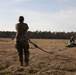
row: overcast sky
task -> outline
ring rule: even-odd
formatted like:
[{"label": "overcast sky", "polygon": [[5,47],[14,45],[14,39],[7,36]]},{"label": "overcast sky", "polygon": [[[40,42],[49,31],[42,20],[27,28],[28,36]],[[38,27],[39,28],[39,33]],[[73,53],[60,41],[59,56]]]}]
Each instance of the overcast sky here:
[{"label": "overcast sky", "polygon": [[63,31],[67,32],[76,31],[76,0],[0,0],[0,31],[15,31],[15,24],[18,23],[18,18],[21,14],[23,17],[24,15],[25,21],[23,21],[27,23],[29,27],[29,31],[37,31],[35,30],[44,31]]}]

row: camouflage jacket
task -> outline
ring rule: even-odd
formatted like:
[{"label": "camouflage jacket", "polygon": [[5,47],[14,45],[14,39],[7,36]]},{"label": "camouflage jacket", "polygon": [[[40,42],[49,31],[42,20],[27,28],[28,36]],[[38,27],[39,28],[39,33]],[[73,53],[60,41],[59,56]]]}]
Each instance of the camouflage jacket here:
[{"label": "camouflage jacket", "polygon": [[16,41],[19,41],[24,40],[22,41],[27,40],[27,31],[29,28],[27,24],[25,23],[17,23],[15,29],[16,27],[17,32],[16,33]]}]

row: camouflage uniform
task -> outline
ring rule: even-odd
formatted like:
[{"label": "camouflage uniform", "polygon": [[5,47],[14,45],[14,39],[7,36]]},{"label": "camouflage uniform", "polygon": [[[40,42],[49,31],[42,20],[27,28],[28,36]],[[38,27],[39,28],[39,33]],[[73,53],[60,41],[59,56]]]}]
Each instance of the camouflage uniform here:
[{"label": "camouflage uniform", "polygon": [[28,25],[25,23],[17,23],[16,26],[17,33],[16,34],[16,47],[18,51],[19,59],[20,62],[22,66],[23,64],[23,54],[24,52],[25,60],[26,65],[29,61],[29,45],[28,41],[27,36]]}]

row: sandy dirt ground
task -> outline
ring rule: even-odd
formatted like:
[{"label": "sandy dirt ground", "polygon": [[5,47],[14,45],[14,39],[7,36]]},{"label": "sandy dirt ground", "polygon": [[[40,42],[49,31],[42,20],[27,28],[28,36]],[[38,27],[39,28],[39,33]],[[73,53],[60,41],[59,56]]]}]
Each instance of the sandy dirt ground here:
[{"label": "sandy dirt ground", "polygon": [[31,39],[31,41],[38,45],[40,47],[47,52],[44,52],[39,49],[34,47],[33,45],[29,43],[30,45],[30,50],[29,48],[30,53],[30,57],[29,60],[30,58],[29,66],[25,67],[27,66],[22,66],[22,68],[19,64],[18,58],[18,54],[17,51],[15,47],[15,42],[13,40],[9,39],[7,39],[1,38],[0,41],[0,75],[76,75],[76,47],[68,48],[64,46],[68,45],[68,40],[58,40],[54,39],[56,40],[52,39]]}]

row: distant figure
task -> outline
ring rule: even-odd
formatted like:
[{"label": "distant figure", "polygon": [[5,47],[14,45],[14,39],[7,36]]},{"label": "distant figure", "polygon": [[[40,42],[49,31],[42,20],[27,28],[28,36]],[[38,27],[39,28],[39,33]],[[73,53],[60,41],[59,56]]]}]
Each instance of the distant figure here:
[{"label": "distant figure", "polygon": [[68,45],[72,46],[75,46],[75,40],[74,36],[71,36],[70,40],[70,44]]},{"label": "distant figure", "polygon": [[[24,22],[24,18],[25,17],[21,16],[19,18],[19,23],[16,24],[16,31],[17,29],[16,36],[16,49],[17,47],[19,57],[20,65],[23,66],[23,62],[25,62],[25,65],[28,66],[29,64],[29,45],[27,37],[27,31],[29,28],[27,24],[25,23]],[[23,57],[23,53],[24,55],[24,60]]]},{"label": "distant figure", "polygon": [[15,34],[12,35],[12,40],[14,40],[15,36]]}]

